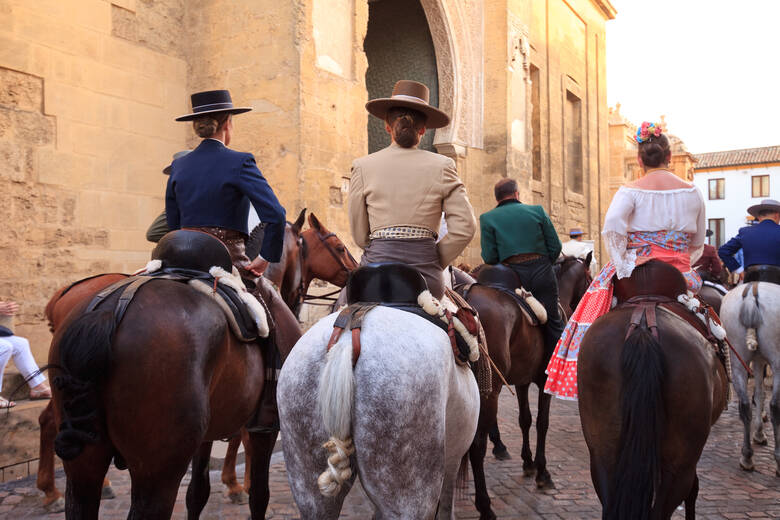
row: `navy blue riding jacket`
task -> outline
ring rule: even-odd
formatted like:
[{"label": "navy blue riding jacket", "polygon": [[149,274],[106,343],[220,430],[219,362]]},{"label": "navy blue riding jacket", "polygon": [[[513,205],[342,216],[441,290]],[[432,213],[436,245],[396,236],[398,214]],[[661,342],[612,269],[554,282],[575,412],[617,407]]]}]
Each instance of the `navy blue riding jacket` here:
[{"label": "navy blue riding jacket", "polygon": [[740,266],[734,256],[741,247],[744,257],[744,266],[748,267],[752,265],[771,265],[780,266],[780,226],[768,218],[754,225],[741,228],[737,235],[719,248],[718,255],[730,271],[734,271]]},{"label": "navy blue riding jacket", "polygon": [[257,167],[252,154],[233,151],[216,139],[204,139],[197,148],[190,153],[173,161],[166,191],[166,213],[168,226],[172,230],[188,227],[221,227],[248,234],[247,224],[250,202],[254,207],[261,221],[267,224],[260,253],[263,258],[271,262],[278,262],[282,254],[286,213],[270,186]]}]

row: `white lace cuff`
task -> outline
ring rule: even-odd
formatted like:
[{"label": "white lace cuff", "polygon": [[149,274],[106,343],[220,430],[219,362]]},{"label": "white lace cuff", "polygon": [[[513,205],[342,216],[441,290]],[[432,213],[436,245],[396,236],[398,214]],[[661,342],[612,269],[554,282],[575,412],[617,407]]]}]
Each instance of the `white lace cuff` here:
[{"label": "white lace cuff", "polygon": [[630,276],[634,269],[636,264],[636,250],[631,250],[627,249],[628,242],[627,236],[613,231],[605,231],[603,234],[606,246],[612,262],[616,269],[616,274],[619,280]]}]

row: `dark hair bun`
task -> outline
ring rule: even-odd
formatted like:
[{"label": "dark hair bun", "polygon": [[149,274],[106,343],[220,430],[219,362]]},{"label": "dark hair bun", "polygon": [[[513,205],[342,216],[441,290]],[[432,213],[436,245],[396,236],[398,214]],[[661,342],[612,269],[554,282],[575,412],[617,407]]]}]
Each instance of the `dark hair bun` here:
[{"label": "dark hair bun", "polygon": [[667,164],[670,151],[670,144],[666,135],[662,134],[658,136],[652,136],[643,142],[638,144],[638,151],[643,164],[647,167],[652,168]]},{"label": "dark hair bun", "polygon": [[419,143],[419,135],[418,130],[424,125],[426,120],[425,115],[416,110],[404,108],[391,108],[387,114],[387,120],[390,125],[393,137],[396,143],[400,146],[406,148],[410,148]]}]

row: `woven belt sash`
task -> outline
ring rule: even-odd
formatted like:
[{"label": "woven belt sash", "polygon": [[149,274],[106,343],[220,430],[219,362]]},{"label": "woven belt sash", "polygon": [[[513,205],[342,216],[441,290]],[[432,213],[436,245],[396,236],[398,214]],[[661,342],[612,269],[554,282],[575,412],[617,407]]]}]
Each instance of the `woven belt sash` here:
[{"label": "woven belt sash", "polygon": [[419,226],[392,226],[373,231],[369,236],[369,240],[380,239],[424,239],[431,238],[436,239],[437,234],[427,228]]}]

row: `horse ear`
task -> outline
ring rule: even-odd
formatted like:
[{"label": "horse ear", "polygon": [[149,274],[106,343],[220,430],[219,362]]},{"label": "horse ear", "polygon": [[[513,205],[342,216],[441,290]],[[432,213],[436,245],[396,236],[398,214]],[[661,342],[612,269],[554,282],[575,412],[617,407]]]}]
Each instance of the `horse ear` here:
[{"label": "horse ear", "polygon": [[584,260],[584,263],[586,267],[589,267],[592,261],[593,251],[589,251],[587,255]]},{"label": "horse ear", "polygon": [[306,208],[303,208],[300,213],[295,222],[292,224],[294,228],[296,228],[299,233],[303,226],[305,219]]},{"label": "horse ear", "polygon": [[310,226],[318,231],[322,232],[324,228],[324,227],[317,218],[314,213],[310,213],[308,218],[309,224]]}]

